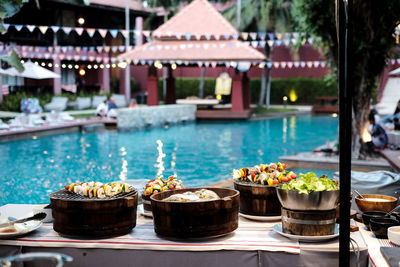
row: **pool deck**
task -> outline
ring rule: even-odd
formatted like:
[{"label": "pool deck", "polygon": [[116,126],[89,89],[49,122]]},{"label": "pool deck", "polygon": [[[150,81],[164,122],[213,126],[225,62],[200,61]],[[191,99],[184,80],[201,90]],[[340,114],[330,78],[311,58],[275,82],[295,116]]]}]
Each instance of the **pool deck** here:
[{"label": "pool deck", "polygon": [[116,120],[114,119],[103,118],[95,117],[85,119],[76,119],[72,121],[55,124],[50,124],[38,126],[30,127],[25,127],[21,129],[15,130],[11,130],[0,132],[0,141],[17,139],[29,137],[37,135],[41,135],[70,132],[82,130],[85,127],[94,126],[96,125],[109,126],[113,127],[116,126]]},{"label": "pool deck", "polygon": [[[314,168],[331,169],[338,169],[339,165],[339,159],[338,155],[332,155],[327,153],[321,152],[303,152],[295,154],[286,156],[280,156],[280,161],[285,162],[288,166],[293,167]],[[383,158],[380,157],[369,160],[364,160],[352,159],[352,170],[357,171],[369,171],[382,170],[393,171],[392,166]]]}]

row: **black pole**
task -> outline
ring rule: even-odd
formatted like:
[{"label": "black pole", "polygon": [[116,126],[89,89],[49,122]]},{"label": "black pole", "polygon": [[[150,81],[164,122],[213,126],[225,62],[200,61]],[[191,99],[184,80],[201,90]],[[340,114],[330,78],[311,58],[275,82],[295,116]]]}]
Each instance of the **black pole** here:
[{"label": "black pole", "polygon": [[352,26],[351,22],[352,0],[336,0],[336,8],[339,56],[338,61],[339,107],[339,163],[340,185],[340,225],[339,248],[339,266],[346,267],[350,265],[350,205],[349,201],[351,182],[351,162],[352,140],[352,72],[353,70],[351,62],[352,40]]}]

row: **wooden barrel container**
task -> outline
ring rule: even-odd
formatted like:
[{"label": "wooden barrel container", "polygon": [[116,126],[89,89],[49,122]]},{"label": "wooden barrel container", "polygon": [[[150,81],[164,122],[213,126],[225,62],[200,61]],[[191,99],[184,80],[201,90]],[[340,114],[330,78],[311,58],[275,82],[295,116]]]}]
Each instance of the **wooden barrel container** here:
[{"label": "wooden barrel container", "polygon": [[191,189],[184,189],[169,191],[165,191],[151,196],[151,203],[153,215],[155,232],[160,235],[164,236],[182,238],[193,238],[217,236],[229,233],[237,229],[238,225],[239,199],[239,192],[233,189],[213,188],[204,188],[214,191],[222,199],[196,202],[167,202],[162,200],[174,194],[183,193],[189,191],[194,192],[203,188],[193,188]]},{"label": "wooden barrel container", "polygon": [[240,192],[240,213],[256,216],[277,216],[281,215],[281,203],[280,203],[276,192],[276,188],[265,185],[256,184],[252,183],[248,183],[234,180],[234,188]]},{"label": "wooden barrel container", "polygon": [[333,235],[335,230],[336,214],[336,209],[324,211],[298,211],[282,208],[282,228],[283,232],[288,233],[295,235],[306,236],[316,236]]},{"label": "wooden barrel container", "polygon": [[[129,233],[136,225],[137,207],[138,195],[136,191],[124,194],[119,197],[115,196],[108,199],[91,199],[61,190],[50,195],[53,220],[53,228],[58,233],[70,236],[95,237],[104,237],[122,235]],[[57,193],[62,193],[62,197]],[[72,195],[71,199],[68,195]]]}]

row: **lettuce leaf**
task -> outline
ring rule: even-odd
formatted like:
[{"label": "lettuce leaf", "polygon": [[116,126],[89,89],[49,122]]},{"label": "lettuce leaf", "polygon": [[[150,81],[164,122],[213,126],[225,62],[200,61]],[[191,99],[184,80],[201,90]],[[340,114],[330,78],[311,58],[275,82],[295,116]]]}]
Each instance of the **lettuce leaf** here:
[{"label": "lettuce leaf", "polygon": [[318,178],[315,173],[309,172],[305,174],[300,173],[300,177],[296,180],[292,180],[288,183],[279,185],[279,188],[287,190],[291,190],[299,192],[301,194],[308,194],[313,191],[326,191],[339,190],[339,186],[332,180],[325,175]]}]

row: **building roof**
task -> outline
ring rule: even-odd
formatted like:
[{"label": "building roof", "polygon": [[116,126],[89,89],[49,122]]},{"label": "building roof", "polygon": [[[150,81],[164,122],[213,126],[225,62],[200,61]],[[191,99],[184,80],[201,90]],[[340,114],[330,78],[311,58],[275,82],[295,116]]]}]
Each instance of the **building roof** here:
[{"label": "building roof", "polygon": [[217,41],[213,40],[209,41],[164,41],[156,40],[151,42],[147,43],[121,55],[119,58],[127,60],[180,61],[210,62],[211,61],[223,62],[230,61],[254,61],[259,62],[265,60],[265,55],[250,46],[245,45],[243,42],[235,40],[225,40]]},{"label": "building roof", "polygon": [[[242,61],[260,62],[267,59],[264,54],[232,37],[240,33],[206,0],[195,0],[185,7],[176,15],[153,32],[154,40],[141,46],[134,47],[134,49],[119,56],[120,59],[136,61],[144,60],[167,61],[211,62]],[[191,37],[188,38],[187,34]],[[181,38],[182,36],[187,38]]]},{"label": "building roof", "polygon": [[170,37],[171,32],[175,33],[176,32],[184,34],[186,33],[206,35],[224,35],[228,34],[231,35],[238,34],[237,29],[232,26],[207,0],[195,0],[158,28],[153,33],[153,37]]}]

